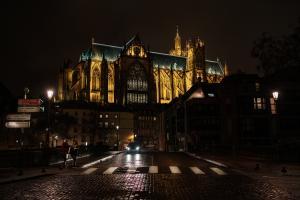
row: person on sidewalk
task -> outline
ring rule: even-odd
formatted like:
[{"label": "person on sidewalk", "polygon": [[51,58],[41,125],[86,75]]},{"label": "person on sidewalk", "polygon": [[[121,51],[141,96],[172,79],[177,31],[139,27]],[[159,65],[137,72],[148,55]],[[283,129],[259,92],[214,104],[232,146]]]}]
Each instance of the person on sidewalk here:
[{"label": "person on sidewalk", "polygon": [[74,139],[73,142],[72,146],[70,150],[70,153],[73,160],[73,167],[77,166],[76,165],[76,162],[78,154],[78,144],[77,140]]},{"label": "person on sidewalk", "polygon": [[67,155],[69,154],[70,148],[70,147],[67,140],[66,139],[63,141],[62,148],[62,155],[64,163],[63,167],[66,168],[67,164]]}]

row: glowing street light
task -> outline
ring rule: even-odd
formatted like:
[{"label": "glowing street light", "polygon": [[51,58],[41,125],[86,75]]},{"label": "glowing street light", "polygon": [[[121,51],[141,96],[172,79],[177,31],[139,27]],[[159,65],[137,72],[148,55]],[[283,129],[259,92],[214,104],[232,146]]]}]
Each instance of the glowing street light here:
[{"label": "glowing street light", "polygon": [[51,105],[51,100],[54,94],[54,91],[52,89],[48,89],[47,91],[48,103],[48,128],[46,142],[46,144],[49,148],[49,139],[50,125],[51,125],[50,120],[50,111],[51,107],[50,103]]},{"label": "glowing street light", "polygon": [[[47,115],[48,121],[48,128],[46,136],[46,143],[44,149],[45,154],[44,157],[45,161],[43,162],[45,162],[43,168],[42,167],[42,172],[45,172],[46,171],[45,168],[48,164],[49,154],[49,149],[48,151],[49,146],[50,128],[50,111],[51,105],[50,107],[51,100],[54,94],[54,91],[51,89],[49,89],[45,92],[47,93],[48,103],[48,111]],[[52,148],[53,146],[53,139],[52,141]]]},{"label": "glowing street light", "polygon": [[120,144],[119,139],[119,125],[116,125],[117,135],[117,150],[119,150],[119,142]]},{"label": "glowing street light", "polygon": [[50,90],[47,90],[47,96],[49,100],[51,100],[53,96],[54,92],[52,89],[48,89]]},{"label": "glowing street light", "polygon": [[278,100],[279,94],[279,92],[278,91],[274,91],[273,93],[272,91],[272,95],[275,101]]}]

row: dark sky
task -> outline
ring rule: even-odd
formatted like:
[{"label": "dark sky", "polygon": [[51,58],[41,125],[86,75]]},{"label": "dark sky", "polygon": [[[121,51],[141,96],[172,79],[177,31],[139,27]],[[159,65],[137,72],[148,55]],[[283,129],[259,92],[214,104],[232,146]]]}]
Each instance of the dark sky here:
[{"label": "dark sky", "polygon": [[179,25],[180,33],[183,40],[198,36],[206,42],[207,59],[214,59],[219,57],[222,61],[226,60],[232,72],[241,69],[247,72],[255,72],[255,62],[251,57],[250,53],[254,41],[264,32],[269,32],[275,35],[280,35],[290,32],[299,18],[300,0],[250,0],[246,1],[236,0],[183,0],[154,0],[150,1],[144,0],[82,0],[14,1],[10,0],[1,2],[1,63],[0,82],[4,83],[16,96],[22,94],[24,86],[28,86],[34,94],[42,93],[47,87],[56,86],[58,71],[64,60],[69,57],[75,64],[81,51],[88,48],[93,36],[97,42],[117,45],[121,45],[136,33],[138,32],[143,42],[150,45],[150,50],[168,52],[173,45],[173,39],[175,35],[176,25]]}]

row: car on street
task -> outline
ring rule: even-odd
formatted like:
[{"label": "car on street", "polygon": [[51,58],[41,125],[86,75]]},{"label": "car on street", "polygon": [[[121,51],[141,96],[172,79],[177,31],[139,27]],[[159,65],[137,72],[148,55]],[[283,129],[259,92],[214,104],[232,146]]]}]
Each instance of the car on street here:
[{"label": "car on street", "polygon": [[133,153],[140,152],[141,148],[139,144],[136,142],[131,142],[127,145],[126,150],[126,152],[129,153]]}]

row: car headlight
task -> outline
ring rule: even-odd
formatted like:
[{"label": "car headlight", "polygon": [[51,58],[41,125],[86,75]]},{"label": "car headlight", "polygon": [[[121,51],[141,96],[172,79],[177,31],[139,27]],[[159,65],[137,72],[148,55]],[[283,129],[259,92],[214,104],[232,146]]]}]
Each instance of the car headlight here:
[{"label": "car headlight", "polygon": [[138,146],[137,145],[136,150],[139,150],[141,148]]}]

